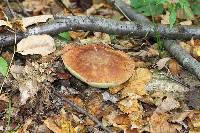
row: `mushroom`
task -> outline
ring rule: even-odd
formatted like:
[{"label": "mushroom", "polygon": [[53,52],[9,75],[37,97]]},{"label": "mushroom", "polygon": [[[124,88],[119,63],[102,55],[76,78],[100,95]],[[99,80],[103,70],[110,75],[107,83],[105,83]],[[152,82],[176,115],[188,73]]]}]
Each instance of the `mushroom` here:
[{"label": "mushroom", "polygon": [[132,76],[134,65],[133,61],[124,52],[111,49],[110,47],[107,47],[103,45],[99,45],[95,44],[91,45],[82,45],[68,44],[70,45],[66,45],[62,51],[62,59],[66,67],[72,75],[91,86],[101,88],[105,88],[117,86],[125,82]]}]

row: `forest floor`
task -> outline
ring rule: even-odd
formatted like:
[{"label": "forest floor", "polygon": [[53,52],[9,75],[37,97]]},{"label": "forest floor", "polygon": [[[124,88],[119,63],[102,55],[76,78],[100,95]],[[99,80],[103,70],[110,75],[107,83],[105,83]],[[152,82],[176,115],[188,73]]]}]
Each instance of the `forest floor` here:
[{"label": "forest floor", "polygon": [[[56,49],[43,48],[42,44],[40,39],[27,40],[27,47],[23,49],[25,52],[18,52],[14,46],[0,47],[1,56],[10,64],[8,74],[6,78],[0,74],[0,83],[1,87],[0,94],[0,133],[6,133],[10,132],[19,133],[72,133],[76,132],[83,133],[89,132],[94,133],[114,132],[119,133],[125,132],[130,133],[148,132],[155,133],[170,133],[181,132],[200,133],[200,84],[199,79],[189,72],[183,67],[166,51],[154,39],[143,37],[118,36],[99,32],[79,31],[67,31],[60,34],[52,36]],[[82,45],[99,44],[111,47],[115,51],[122,51],[134,61],[134,74],[128,81],[116,87],[102,88],[93,87],[83,82],[72,75],[66,68],[61,57],[61,51],[65,45],[76,44]],[[9,19],[13,18],[10,8],[14,14],[14,17],[34,16],[45,15],[55,15],[93,16],[106,18],[110,18],[116,20],[125,21],[126,19],[121,13],[103,0],[90,0],[74,1],[46,0],[20,0],[17,2],[13,0],[8,3],[4,2],[0,2],[0,20],[6,17]],[[200,39],[192,39],[188,41],[180,41],[180,45],[195,58],[199,60]],[[156,23],[166,24],[169,20],[169,15],[164,13],[154,17]],[[193,23],[194,25],[200,22],[188,21],[179,19],[177,23],[182,24]],[[46,38],[47,43],[51,43],[51,39]],[[38,46],[33,45],[35,40]],[[34,54],[36,50],[40,54]],[[3,34],[5,29],[1,29]],[[70,99],[72,104],[68,103]],[[28,54],[24,55],[26,51]]]}]

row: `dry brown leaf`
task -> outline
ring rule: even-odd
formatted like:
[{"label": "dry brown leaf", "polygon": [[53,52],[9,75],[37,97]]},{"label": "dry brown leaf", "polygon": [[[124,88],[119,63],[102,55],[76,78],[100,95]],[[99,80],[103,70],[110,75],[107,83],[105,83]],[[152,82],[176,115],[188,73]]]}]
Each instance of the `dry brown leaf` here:
[{"label": "dry brown leaf", "polygon": [[69,31],[70,36],[73,40],[80,39],[84,39],[86,33],[82,31]]},{"label": "dry brown leaf", "polygon": [[101,112],[101,111],[103,100],[102,96],[96,94],[90,98],[87,103],[87,107],[91,114],[95,115],[95,116],[100,114]]},{"label": "dry brown leaf", "polygon": [[168,58],[163,58],[159,60],[156,64],[156,65],[158,68],[160,70],[164,68],[166,64],[170,59],[171,58],[166,57]]},{"label": "dry brown leaf", "polygon": [[125,84],[121,84],[121,85],[115,87],[109,88],[109,90],[111,94],[115,94],[122,90],[126,85],[125,86],[126,82]]},{"label": "dry brown leaf", "polygon": [[26,38],[22,39],[17,45],[17,52],[23,54],[21,55],[26,55],[31,54],[29,55],[38,54],[42,54],[40,55],[45,56],[55,51],[56,50],[55,47],[54,39],[51,36],[47,35],[31,35]]},{"label": "dry brown leaf", "polygon": [[97,10],[103,7],[104,5],[104,3],[99,3],[101,4],[93,4],[92,7],[91,7],[88,9],[86,11],[87,16],[89,16],[96,13],[96,9]]},{"label": "dry brown leaf", "polygon": [[154,113],[151,117],[149,123],[150,121],[150,132],[153,133],[176,133],[176,129],[171,125],[170,124],[167,120],[168,120],[168,115],[163,113],[163,114]]},{"label": "dry brown leaf", "polygon": [[152,73],[146,68],[138,68],[135,73],[136,74],[132,76],[128,82],[127,86],[121,91],[121,93],[122,97],[126,97],[128,96],[132,98],[136,99],[140,98],[145,95],[148,95],[145,89],[146,84],[152,79]]},{"label": "dry brown leaf", "polygon": [[0,94],[0,100],[7,102],[9,102],[9,100],[8,96],[6,96],[5,92],[4,94]]},{"label": "dry brown leaf", "polygon": [[34,95],[38,92],[39,88],[38,83],[36,80],[30,79],[32,80],[26,80],[20,83],[19,84],[19,88],[21,99],[21,101],[20,101],[23,106],[30,97],[34,97]]},{"label": "dry brown leaf", "polygon": [[44,124],[52,131],[55,133],[76,133],[74,128],[71,123],[66,117],[66,113],[63,108],[62,110],[61,108],[61,115],[60,117],[50,118],[46,118],[48,119],[44,120]]},{"label": "dry brown leaf", "polygon": [[175,100],[175,99],[171,97],[166,97],[168,98],[164,99],[160,106],[158,106],[158,107],[155,111],[155,112],[164,113],[172,110],[180,107],[180,106],[179,102]]},{"label": "dry brown leaf", "polygon": [[195,128],[200,128],[200,112],[198,111],[194,111],[190,113],[189,116],[190,120],[192,124]]},{"label": "dry brown leaf", "polygon": [[192,25],[192,21],[190,20],[186,20],[188,21],[184,21],[180,22],[180,25]]},{"label": "dry brown leaf", "polygon": [[160,55],[159,54],[158,50],[157,50],[153,48],[149,48],[148,51],[148,57],[152,57]]},{"label": "dry brown leaf", "polygon": [[97,32],[95,32],[94,35],[95,36],[89,37],[85,39],[80,40],[81,44],[97,44],[101,43],[106,44],[111,44],[111,39],[109,35],[109,34]]},{"label": "dry brown leaf", "polygon": [[170,13],[167,11],[165,15],[161,15],[162,21],[161,19],[161,24],[170,24],[169,20],[170,16]]},{"label": "dry brown leaf", "polygon": [[106,126],[109,125],[114,125],[112,126],[120,128],[124,130],[128,129],[131,125],[131,122],[128,116],[129,115],[123,114],[119,114],[118,112],[114,111],[110,113],[111,114],[105,115],[103,117],[103,122]]},{"label": "dry brown leaf", "polygon": [[129,98],[126,98],[118,102],[118,106],[122,112],[129,114],[133,112],[136,112],[141,110],[142,108],[140,104],[139,105],[138,100]]},{"label": "dry brown leaf", "polygon": [[135,128],[141,128],[145,123],[144,119],[143,121],[144,111],[143,110],[139,110],[141,111],[133,112],[132,113],[128,115],[131,121],[131,125],[133,125],[130,127]]},{"label": "dry brown leaf", "polygon": [[32,11],[33,11],[33,15],[38,15],[44,11],[50,8],[50,6],[49,8],[50,4],[54,2],[54,0],[33,0],[35,1],[31,0],[24,0],[26,1],[22,1],[24,2],[22,3],[24,8],[28,9]]},{"label": "dry brown leaf", "polygon": [[187,116],[188,118],[188,115],[192,112],[188,111],[184,111],[186,112],[182,112],[173,114],[172,119],[169,120],[174,123],[179,123],[183,122],[184,118],[185,120]]},{"label": "dry brown leaf", "polygon": [[170,71],[172,75],[176,75],[180,74],[182,70],[180,65],[178,64],[176,60],[170,60],[168,66]]},{"label": "dry brown leaf", "polygon": [[181,41],[179,44],[185,51],[186,49],[186,52],[191,53],[192,47],[192,46],[186,43]]},{"label": "dry brown leaf", "polygon": [[36,16],[30,17],[22,18],[22,23],[24,28],[25,28],[31,25],[39,23],[45,22],[49,19],[53,19],[53,15],[39,15],[41,16]]}]

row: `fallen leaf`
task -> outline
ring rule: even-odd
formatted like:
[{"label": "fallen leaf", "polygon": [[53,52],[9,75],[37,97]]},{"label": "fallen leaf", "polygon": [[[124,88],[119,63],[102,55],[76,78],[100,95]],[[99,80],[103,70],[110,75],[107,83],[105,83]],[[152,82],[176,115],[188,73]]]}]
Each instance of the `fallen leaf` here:
[{"label": "fallen leaf", "polygon": [[63,108],[62,110],[61,108],[61,116],[56,117],[52,118],[54,117],[46,118],[48,119],[44,120],[44,124],[52,131],[55,133],[76,133],[74,128],[71,123],[71,121],[69,121],[66,117],[66,113]]},{"label": "fallen leaf", "polygon": [[80,40],[81,44],[96,44],[100,43],[107,44],[111,44],[111,40],[109,34],[97,32],[95,32],[94,35],[95,36],[89,37],[85,39]]},{"label": "fallen leaf", "polygon": [[31,35],[26,38],[22,39],[17,45],[17,52],[23,54],[21,55],[26,55],[31,54],[29,55],[38,54],[42,54],[40,55],[45,56],[55,51],[56,50],[54,40],[51,36],[47,35]]},{"label": "fallen leaf", "polygon": [[170,24],[169,20],[170,16],[170,13],[167,11],[165,15],[161,15],[162,21],[161,19],[161,24]]},{"label": "fallen leaf", "polygon": [[106,115],[103,116],[103,121],[105,124],[105,126],[112,125],[115,127],[117,127],[124,130],[128,129],[131,125],[131,122],[127,114],[120,114],[116,111],[111,112],[110,114]]},{"label": "fallen leaf", "polygon": [[178,64],[176,60],[170,60],[168,66],[170,71],[172,75],[176,75],[180,74],[182,70],[180,65]]},{"label": "fallen leaf", "polygon": [[190,20],[186,20],[188,21],[184,21],[180,22],[180,25],[192,25],[192,21]]},{"label": "fallen leaf", "polygon": [[198,111],[194,111],[189,114],[189,118],[193,127],[198,128],[200,128],[200,112]]},{"label": "fallen leaf", "polygon": [[171,58],[166,57],[168,58],[163,58],[159,60],[156,64],[156,65],[158,68],[160,70],[164,68],[166,64],[170,59]]},{"label": "fallen leaf", "polygon": [[122,112],[130,114],[130,113],[140,111],[141,110],[141,106],[138,102],[138,100],[129,98],[126,98],[118,102],[118,106]]},{"label": "fallen leaf", "polygon": [[33,11],[33,15],[37,15],[43,12],[44,14],[44,11],[50,8],[50,4],[54,2],[53,0],[33,0],[35,1],[31,0],[24,0],[22,3],[23,7],[27,10],[27,9]]},{"label": "fallen leaf", "polygon": [[145,89],[145,87],[147,84],[152,78],[152,73],[146,68],[137,68],[135,72],[135,76],[134,74],[129,80],[126,87],[124,87],[124,88],[121,92],[122,97],[128,97],[126,96],[136,99],[141,98],[143,96],[148,95]]},{"label": "fallen leaf", "polygon": [[186,52],[191,53],[192,47],[192,46],[187,43],[181,41],[180,43],[179,41],[179,44]]},{"label": "fallen leaf", "polygon": [[49,19],[53,19],[53,15],[42,15],[38,16],[28,17],[22,18],[22,23],[25,28],[31,25],[39,23],[45,22]]},{"label": "fallen leaf", "polygon": [[148,51],[148,57],[152,57],[160,55],[159,54],[158,50],[157,50],[153,48],[149,48]]},{"label": "fallen leaf", "polygon": [[171,97],[166,97],[168,98],[164,99],[160,106],[158,106],[158,107],[155,111],[155,112],[164,113],[172,110],[180,107],[180,103],[173,98]]},{"label": "fallen leaf", "polygon": [[21,104],[24,105],[29,98],[34,96],[38,91],[39,89],[37,81],[32,79],[33,80],[25,80],[24,82],[20,83],[19,84],[19,88],[21,99]]},{"label": "fallen leaf", "polygon": [[168,123],[167,119],[168,121],[168,115],[163,113],[163,114],[154,113],[151,117],[149,123],[150,121],[150,132],[153,133],[176,133],[176,129]]}]

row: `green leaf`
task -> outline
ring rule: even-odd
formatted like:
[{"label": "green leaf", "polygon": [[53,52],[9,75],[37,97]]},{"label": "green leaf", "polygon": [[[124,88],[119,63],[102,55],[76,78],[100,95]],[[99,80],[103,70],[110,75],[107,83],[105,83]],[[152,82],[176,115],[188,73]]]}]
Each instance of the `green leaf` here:
[{"label": "green leaf", "polygon": [[163,10],[164,10],[163,7],[162,2],[166,1],[165,0],[161,0],[161,2],[158,2],[158,0],[131,0],[131,6],[137,11],[144,14],[146,16],[156,16],[162,14]]},{"label": "green leaf", "polygon": [[191,10],[189,2],[186,0],[180,0],[179,3],[180,5],[184,10],[186,14],[190,19],[194,18],[194,16],[192,10]]},{"label": "green leaf", "polygon": [[198,4],[192,4],[191,6],[192,12],[193,10],[194,15],[200,15],[200,3]]},{"label": "green leaf", "polygon": [[67,41],[70,41],[71,39],[69,32],[61,32],[63,33],[59,33],[58,35]]},{"label": "green leaf", "polygon": [[6,76],[8,69],[8,65],[6,61],[1,57],[0,58],[0,73],[4,76]]},{"label": "green leaf", "polygon": [[170,24],[170,28],[172,28],[176,21],[176,15],[177,17],[176,11],[174,5],[171,5],[169,6],[170,16],[169,20]]}]

